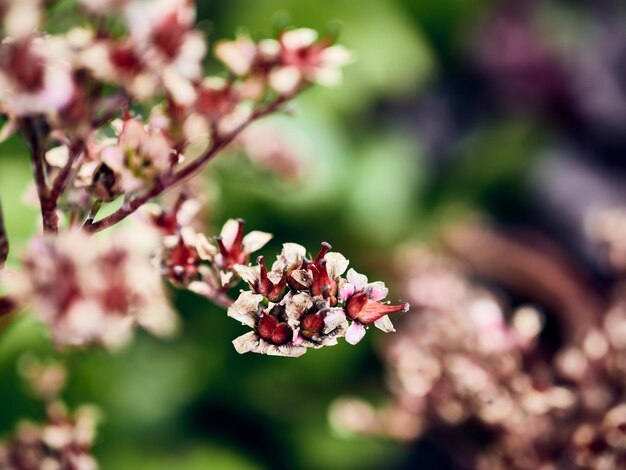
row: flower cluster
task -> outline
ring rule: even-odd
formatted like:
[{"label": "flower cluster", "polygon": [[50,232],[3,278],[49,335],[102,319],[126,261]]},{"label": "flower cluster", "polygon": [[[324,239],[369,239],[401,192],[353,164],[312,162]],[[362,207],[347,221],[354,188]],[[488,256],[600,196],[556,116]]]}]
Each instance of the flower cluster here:
[{"label": "flower cluster", "polygon": [[[76,24],[63,34],[52,35],[39,32],[47,29],[42,11],[45,2],[33,1],[10,1],[0,9],[0,17],[8,36],[0,45],[0,114],[6,115],[8,122],[0,135],[2,139],[18,131],[31,146],[38,202],[41,207],[45,232],[58,232],[60,222],[84,223],[86,231],[96,232],[115,224],[168,189],[196,174],[251,123],[282,108],[290,100],[313,83],[336,84],[341,77],[341,68],[350,62],[350,53],[328,36],[320,37],[310,29],[284,30],[276,37],[255,42],[249,37],[219,42],[215,47],[216,56],[225,63],[229,73],[204,77],[204,62],[208,49],[207,42],[200,30],[195,28],[195,4],[190,0],[81,1],[80,6],[93,23]],[[127,203],[104,221],[95,220],[101,205],[112,201],[123,195]],[[275,165],[293,165],[280,151],[269,149],[260,156],[265,161],[279,159]],[[139,109],[149,111],[148,119],[132,113]]]},{"label": "flower cluster", "polygon": [[472,468],[488,470],[554,468],[621,468],[626,460],[626,406],[623,399],[626,344],[626,304],[621,290],[599,324],[578,336],[569,337],[555,354],[546,357],[541,348],[542,314],[530,307],[517,308],[509,315],[501,298],[472,281],[463,266],[449,257],[422,249],[403,253],[403,274],[407,280],[407,292],[420,314],[406,319],[402,329],[387,342],[383,354],[389,373],[393,400],[383,409],[376,409],[360,399],[339,399],[331,408],[331,419],[338,428],[366,434],[382,434],[404,441],[414,440],[436,429],[444,447],[454,441],[446,438],[460,428],[468,435],[475,431],[488,436],[486,444],[479,446],[470,439],[464,439],[464,448],[450,447],[452,456]]},{"label": "flower cluster", "polygon": [[108,347],[115,347],[125,343],[136,326],[141,326],[157,334],[163,335],[171,333],[176,325],[176,318],[167,301],[158,271],[150,261],[150,253],[157,248],[158,238],[146,231],[141,237],[134,233],[118,232],[114,238],[92,238],[80,231],[74,230],[57,237],[40,237],[33,239],[23,257],[23,270],[7,278],[7,289],[10,296],[20,304],[30,305],[37,316],[50,328],[54,341],[59,345],[81,345],[102,344]]},{"label": "flower cluster", "polygon": [[330,251],[331,246],[325,242],[315,258],[307,259],[305,248],[297,244],[287,243],[269,271],[263,256],[257,258],[258,266],[238,264],[233,268],[250,287],[252,291],[243,291],[228,311],[227,315],[254,329],[232,342],[239,353],[253,352],[274,355],[297,357],[305,353],[307,349],[336,345],[339,337],[345,337],[349,343],[356,344],[362,339],[368,327],[373,324],[384,332],[395,331],[387,315],[408,310],[408,304],[390,305],[380,302],[387,296],[387,289],[382,282],[367,283],[367,278],[350,268],[346,278],[342,277],[348,267],[349,261],[339,253]]},{"label": "flower cluster", "polygon": [[79,470],[95,470],[99,467],[90,452],[94,437],[96,420],[92,409],[87,407],[77,409],[73,415],[69,414],[63,406],[58,404],[48,406],[45,424],[37,424],[26,422],[21,423],[13,439],[5,445],[0,444],[0,468],[15,469],[69,468]]},{"label": "flower cluster", "polygon": [[46,423],[37,424],[26,421],[20,423],[14,436],[7,443],[0,443],[0,468],[20,470],[41,469],[60,469],[95,470],[99,467],[91,454],[91,448],[94,443],[98,414],[92,406],[83,406],[70,413],[58,398],[58,394],[65,385],[66,371],[61,365],[41,362],[32,357],[22,357],[20,367],[22,374],[36,395],[46,402]]}]

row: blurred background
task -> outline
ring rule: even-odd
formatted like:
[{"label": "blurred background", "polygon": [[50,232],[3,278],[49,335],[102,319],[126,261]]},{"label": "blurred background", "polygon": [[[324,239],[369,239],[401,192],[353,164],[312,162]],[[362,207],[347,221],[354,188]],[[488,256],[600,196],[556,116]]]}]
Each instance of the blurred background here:
[{"label": "blurred background", "polygon": [[[328,241],[371,279],[386,280],[393,301],[407,298],[395,266],[399,248],[414,242],[435,243],[450,225],[470,217],[482,217],[504,231],[540,234],[577,262],[601,294],[611,279],[600,256],[584,236],[584,218],[594,208],[625,204],[626,96],[626,10],[619,1],[531,0],[509,1],[467,0],[201,0],[198,6],[199,23],[213,42],[241,31],[266,35],[287,24],[340,33],[340,42],[355,52],[357,61],[347,68],[343,85],[335,89],[314,88],[295,102],[292,115],[270,118],[263,128],[291,150],[298,164],[285,170],[287,179],[236,150],[218,160],[202,178],[208,201],[207,217],[216,232],[228,217],[243,217],[251,228],[275,233],[274,241],[262,252],[267,256],[279,251],[282,242],[295,241],[315,252],[321,241]],[[104,416],[94,451],[104,469],[283,469],[454,468],[451,459],[428,436],[409,445],[387,439],[344,435],[329,424],[328,407],[339,396],[356,395],[381,404],[388,398],[385,372],[378,351],[385,335],[373,331],[358,348],[346,344],[311,352],[298,360],[236,354],[230,342],[244,330],[217,308],[189,293],[172,291],[184,324],[180,336],[166,342],[141,334],[130,346],[113,356],[103,351],[69,353],[70,381],[65,397],[71,406],[86,402],[98,404]],[[16,363],[26,350],[44,358],[57,355],[42,327],[25,315],[4,324],[0,345],[0,434],[10,433],[19,418],[40,416],[43,410],[19,379]],[[15,139],[0,146],[0,192],[14,256],[36,229],[36,213],[21,202],[30,173],[26,148]],[[207,70],[218,70],[218,64],[210,62]]]}]

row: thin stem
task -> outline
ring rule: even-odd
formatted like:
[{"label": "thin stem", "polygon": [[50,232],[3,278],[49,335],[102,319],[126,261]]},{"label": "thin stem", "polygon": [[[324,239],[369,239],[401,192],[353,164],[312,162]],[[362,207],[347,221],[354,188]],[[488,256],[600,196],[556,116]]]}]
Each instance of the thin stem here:
[{"label": "thin stem", "polygon": [[59,197],[61,196],[66,187],[75,164],[80,160],[84,153],[84,144],[82,140],[78,140],[69,146],[69,155],[68,160],[65,165],[61,169],[54,180],[49,194],[50,204],[54,205],[55,211],[57,206]]},{"label": "thin stem", "polygon": [[277,99],[263,108],[259,109],[252,114],[249,119],[224,138],[216,137],[206,151],[199,157],[176,172],[169,175],[164,175],[157,179],[153,187],[147,193],[132,200],[128,204],[124,204],[116,211],[110,215],[96,222],[83,224],[83,229],[91,233],[99,232],[120,222],[133,213],[142,206],[167,190],[200,172],[206,165],[211,160],[253,122],[278,110],[283,104],[293,97],[285,96]]},{"label": "thin stem", "polygon": [[1,270],[4,266],[8,257],[9,249],[9,242],[4,223],[2,207],[0,203],[0,268]]},{"label": "thin stem", "polygon": [[102,205],[102,200],[98,199],[94,201],[94,202],[86,220],[85,224],[91,224],[97,215]]},{"label": "thin stem", "polygon": [[45,149],[42,144],[42,140],[33,119],[28,118],[23,120],[23,125],[27,139],[31,148],[31,158],[35,183],[39,199],[42,218],[43,229],[45,233],[58,233],[58,217],[56,213],[56,203],[52,202],[50,198],[50,189],[48,185],[45,167]]}]

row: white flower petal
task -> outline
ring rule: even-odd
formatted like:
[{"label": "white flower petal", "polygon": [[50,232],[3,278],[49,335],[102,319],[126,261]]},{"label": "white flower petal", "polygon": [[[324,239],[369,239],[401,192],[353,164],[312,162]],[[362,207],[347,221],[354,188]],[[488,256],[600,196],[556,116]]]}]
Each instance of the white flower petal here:
[{"label": "white flower petal", "polygon": [[289,344],[277,346],[273,345],[269,345],[264,353],[271,356],[292,357],[299,357],[303,355],[307,352],[307,348],[303,345]]},{"label": "white flower petal", "polygon": [[292,296],[288,296],[285,300],[285,313],[287,317],[289,325],[293,328],[298,327],[298,322],[302,315],[312,307],[313,303],[311,297],[306,293],[300,293]]},{"label": "white flower petal", "polygon": [[48,164],[54,167],[60,168],[66,165],[66,164],[69,159],[69,148],[64,145],[53,148],[46,152],[45,158]]},{"label": "white flower petal", "polygon": [[209,242],[205,235],[201,234],[196,234],[195,246],[197,251],[201,259],[206,260],[211,260],[218,254],[218,249],[214,245]]},{"label": "white flower petal", "polygon": [[289,268],[299,263],[306,255],[306,249],[301,245],[294,243],[285,243],[281,253],[278,257],[277,261],[273,264],[272,269],[274,271],[281,271],[287,268]]},{"label": "white flower petal", "polygon": [[249,72],[256,55],[256,47],[253,41],[249,37],[242,36],[233,41],[219,41],[215,47],[215,56],[219,59],[235,74],[239,76],[245,75]]},{"label": "white flower petal", "polygon": [[261,340],[257,336],[255,332],[248,332],[232,341],[232,343],[239,354],[243,354],[249,352],[257,352],[254,350],[258,349]]},{"label": "white flower petal", "polygon": [[342,301],[346,301],[355,294],[355,287],[350,283],[344,279],[341,279],[339,290],[339,297]]},{"label": "white flower petal", "polygon": [[229,308],[227,314],[230,317],[237,320],[246,325],[252,327],[256,327],[256,314],[259,305],[263,299],[262,295],[251,293],[253,292],[242,292],[237,300]]},{"label": "white flower petal", "polygon": [[343,309],[337,308],[333,308],[326,316],[324,319],[325,326],[323,332],[326,335],[338,329],[345,329],[347,326],[347,319]]},{"label": "white flower petal", "polygon": [[388,333],[396,331],[388,315],[386,315],[375,321],[374,324],[377,328],[384,332]]},{"label": "white flower petal", "polygon": [[280,39],[285,48],[290,49],[298,49],[305,48],[313,44],[318,39],[318,33],[314,29],[308,28],[298,28],[284,33]]},{"label": "white flower petal", "polygon": [[321,54],[321,58],[322,62],[326,65],[331,65],[337,67],[341,67],[346,65],[354,61],[354,57],[351,51],[343,46],[339,45],[334,45],[323,50]]},{"label": "white flower petal", "polygon": [[357,272],[351,268],[347,274],[347,279],[350,284],[354,287],[355,291],[359,291],[363,290],[366,286],[368,282],[368,278],[364,275]]},{"label": "white flower petal", "polygon": [[201,281],[192,281],[187,287],[187,289],[199,295],[211,299],[215,294],[215,289],[211,287],[208,283]]},{"label": "white flower petal", "polygon": [[227,249],[231,248],[236,238],[239,228],[239,222],[234,219],[228,219],[224,225],[221,231],[220,235],[224,244]]},{"label": "white flower petal", "polygon": [[249,254],[254,252],[260,249],[268,243],[272,239],[273,235],[269,233],[265,232],[257,231],[252,231],[246,235],[243,239],[243,243],[244,251]]},{"label": "white flower petal", "polygon": [[335,279],[341,276],[346,270],[349,264],[349,260],[346,259],[342,254],[335,252],[328,252],[324,258],[327,263],[327,269],[328,273],[331,278]]},{"label": "white flower petal", "polygon": [[303,79],[300,69],[294,66],[287,66],[278,68],[272,71],[269,76],[269,82],[272,89],[282,95],[289,95],[295,92]]},{"label": "white flower petal", "polygon": [[359,343],[365,335],[366,331],[364,326],[357,322],[352,322],[347,331],[345,338],[348,343],[355,345]]},{"label": "white flower petal", "polygon": [[239,275],[243,281],[253,286],[258,280],[260,276],[260,266],[249,266],[237,264],[233,268],[235,272]]}]

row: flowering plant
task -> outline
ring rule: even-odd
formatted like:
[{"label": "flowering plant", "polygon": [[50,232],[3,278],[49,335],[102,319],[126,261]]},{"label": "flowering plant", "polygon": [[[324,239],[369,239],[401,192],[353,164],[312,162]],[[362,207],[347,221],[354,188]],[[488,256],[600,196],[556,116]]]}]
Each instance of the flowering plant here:
[{"label": "flowering plant", "polygon": [[[118,347],[128,342],[138,325],[160,336],[174,332],[178,322],[160,279],[200,295],[227,309],[230,316],[253,330],[233,341],[236,351],[298,357],[311,348],[335,345],[341,336],[353,345],[360,341],[371,324],[386,332],[395,331],[387,315],[408,309],[408,304],[393,306],[382,302],[388,292],[382,282],[368,283],[367,278],[351,269],[344,278],[349,261],[324,242],[316,257],[308,256],[305,247],[288,242],[270,269],[261,255],[253,267],[249,258],[271,239],[271,234],[258,231],[245,232],[243,220],[227,220],[219,236],[208,238],[199,217],[203,197],[189,182],[231,144],[258,151],[258,160],[268,166],[281,163],[279,147],[254,143],[266,136],[243,132],[260,118],[283,111],[288,103],[313,84],[334,85],[341,80],[341,68],[351,62],[351,54],[330,35],[320,36],[312,29],[283,29],[274,37],[256,41],[245,35],[215,44],[215,55],[226,67],[221,75],[204,76],[204,62],[208,47],[205,37],[195,26],[195,8],[191,0],[80,0],[76,24],[57,34],[48,33],[47,15],[54,2],[39,0],[5,0],[0,3],[0,21],[4,39],[0,46],[0,112],[5,120],[0,139],[19,134],[29,146],[33,172],[32,201],[40,208],[43,233],[32,238],[16,270],[5,268],[10,246],[0,211],[0,282],[5,295],[0,298],[0,315],[7,315],[25,305],[46,324],[56,345]],[[69,414],[54,407],[50,411],[50,420],[77,426]],[[233,301],[228,293],[243,282],[249,287]],[[5,452],[12,465],[21,468],[15,459],[19,448]],[[81,458],[75,468],[91,468],[93,460]],[[122,229],[94,236],[127,220]],[[155,202],[166,192],[171,197]]]}]

